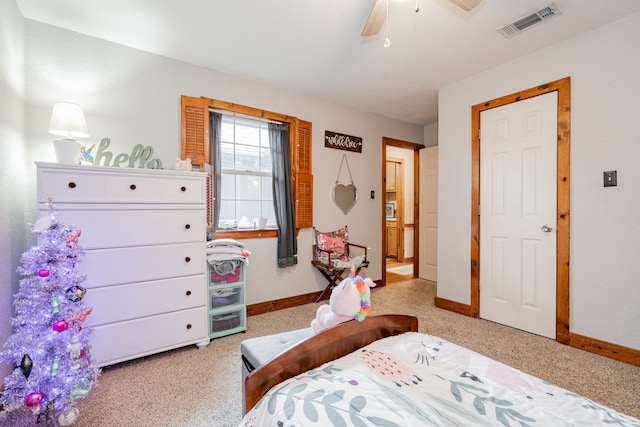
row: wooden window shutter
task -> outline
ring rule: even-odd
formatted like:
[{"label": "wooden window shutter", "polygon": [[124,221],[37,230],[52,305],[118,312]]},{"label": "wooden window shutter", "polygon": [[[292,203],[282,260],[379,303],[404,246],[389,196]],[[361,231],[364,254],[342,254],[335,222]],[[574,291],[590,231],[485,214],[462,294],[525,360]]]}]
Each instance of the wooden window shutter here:
[{"label": "wooden window shutter", "polygon": [[181,146],[181,159],[190,158],[193,165],[200,165],[200,170],[204,172],[204,165],[210,162],[209,123],[209,110],[207,98],[196,98],[185,96],[181,96],[181,115],[182,123]]},{"label": "wooden window shutter", "polygon": [[293,154],[294,190],[294,194],[296,210],[296,228],[309,228],[313,227],[313,187],[312,164],[312,123],[301,120],[296,120],[297,130],[294,146]]},{"label": "wooden window shutter", "polygon": [[207,206],[206,219],[206,228],[207,232],[213,231],[213,169],[210,164],[209,119],[208,98],[196,98],[185,96],[181,96],[181,118],[182,122],[181,131],[181,159],[191,158],[192,164],[199,166],[201,171],[207,172],[206,189]]}]

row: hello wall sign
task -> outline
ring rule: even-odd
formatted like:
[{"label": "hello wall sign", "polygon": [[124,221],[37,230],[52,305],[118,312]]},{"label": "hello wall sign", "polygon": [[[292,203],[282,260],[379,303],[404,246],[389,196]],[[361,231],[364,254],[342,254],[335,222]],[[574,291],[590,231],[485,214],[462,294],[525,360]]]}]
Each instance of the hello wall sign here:
[{"label": "hello wall sign", "polygon": [[162,161],[157,158],[152,158],[154,149],[151,145],[145,147],[141,144],[137,144],[132,148],[131,153],[121,153],[114,156],[112,152],[107,150],[111,143],[110,138],[102,138],[99,144],[97,151],[93,160],[93,165],[99,165],[104,162],[104,166],[109,166],[113,160],[113,167],[121,167],[121,166],[133,168],[134,167],[152,169],[163,169]]}]

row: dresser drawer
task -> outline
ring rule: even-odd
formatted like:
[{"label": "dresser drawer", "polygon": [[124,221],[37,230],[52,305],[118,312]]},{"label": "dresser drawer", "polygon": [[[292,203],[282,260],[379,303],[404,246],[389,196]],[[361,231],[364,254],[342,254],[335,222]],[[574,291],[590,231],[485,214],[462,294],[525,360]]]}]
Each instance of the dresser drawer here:
[{"label": "dresser drawer", "polygon": [[102,176],[97,174],[84,172],[75,168],[50,170],[38,168],[37,176],[38,188],[38,202],[42,202],[50,195],[55,203],[97,201],[106,199],[106,192],[107,180]]},{"label": "dresser drawer", "polygon": [[138,203],[203,203],[205,191],[204,182],[197,179],[189,179],[185,177],[147,176],[143,177],[131,175],[129,176],[116,176],[111,179],[107,188],[106,201],[113,202]]},{"label": "dresser drawer", "polygon": [[205,275],[178,278],[90,289],[83,300],[84,304],[93,308],[92,313],[87,318],[86,325],[95,326],[116,322],[203,306],[206,304]]},{"label": "dresser drawer", "polygon": [[127,248],[87,250],[84,259],[76,265],[77,270],[87,274],[86,280],[83,284],[86,288],[90,288],[140,282],[195,275],[205,275],[205,251],[203,243],[190,243],[188,244],[149,246]]},{"label": "dresser drawer", "polygon": [[94,327],[90,336],[91,352],[93,361],[99,366],[107,365],[165,350],[207,340],[206,308],[202,307],[106,325]]},{"label": "dresser drawer", "polygon": [[202,242],[206,233],[206,211],[200,210],[98,210],[84,210],[58,211],[58,216],[61,222],[68,225],[74,224],[82,233],[79,240],[80,245],[87,249],[179,243]]},{"label": "dresser drawer", "polygon": [[38,168],[38,201],[43,202],[47,196],[52,196],[54,203],[193,203],[201,204],[206,202],[206,182],[204,174],[192,172],[188,172],[122,168],[115,168],[91,166],[68,166],[62,167]]}]

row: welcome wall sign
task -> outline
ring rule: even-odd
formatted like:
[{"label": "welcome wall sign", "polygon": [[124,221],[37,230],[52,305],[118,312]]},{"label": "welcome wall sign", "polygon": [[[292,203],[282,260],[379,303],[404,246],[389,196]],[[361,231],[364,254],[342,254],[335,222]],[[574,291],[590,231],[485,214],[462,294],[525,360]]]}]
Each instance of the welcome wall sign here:
[{"label": "welcome wall sign", "polygon": [[362,151],[362,144],[363,146],[362,138],[343,134],[331,131],[325,131],[325,147],[361,153]]}]

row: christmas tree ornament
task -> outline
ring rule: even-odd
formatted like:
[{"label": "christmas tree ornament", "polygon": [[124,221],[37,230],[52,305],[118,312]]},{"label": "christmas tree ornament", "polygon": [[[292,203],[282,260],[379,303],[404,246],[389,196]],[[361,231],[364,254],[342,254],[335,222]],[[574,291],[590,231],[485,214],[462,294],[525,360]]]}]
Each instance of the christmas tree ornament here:
[{"label": "christmas tree ornament", "polygon": [[21,360],[20,367],[21,371],[27,380],[31,372],[33,366],[32,359],[29,357],[28,353],[24,353],[24,354]]},{"label": "christmas tree ornament", "polygon": [[71,287],[66,290],[66,295],[69,300],[73,302],[75,302],[79,301],[83,298],[87,291],[86,289],[81,286],[77,285]]},{"label": "christmas tree ornament", "polygon": [[50,273],[49,270],[45,269],[40,269],[38,272],[38,276],[42,278],[44,278],[48,277]]},{"label": "christmas tree ornament", "polygon": [[78,321],[80,325],[85,321],[87,316],[92,312],[93,308],[92,307],[88,307],[80,313],[76,313],[70,317],[69,318],[68,322],[71,323]]},{"label": "christmas tree ornament", "polygon": [[78,335],[74,335],[72,339],[71,349],[70,354],[71,359],[74,360],[79,359],[80,355],[82,349],[80,344]]},{"label": "christmas tree ornament", "polygon": [[70,395],[72,399],[85,398],[91,390],[88,388],[83,388],[80,384],[76,383],[73,387]]},{"label": "christmas tree ornament", "polygon": [[51,374],[50,374],[52,378],[56,376],[58,372],[60,364],[60,357],[56,357],[52,360],[51,369]]},{"label": "christmas tree ornament", "polygon": [[76,234],[69,235],[67,238],[67,247],[72,247],[72,245],[78,246],[78,240],[81,234],[81,230],[78,230],[74,233]]},{"label": "christmas tree ornament", "polygon": [[52,295],[50,299],[50,303],[52,311],[54,314],[58,314],[59,312],[59,306],[60,308],[58,297],[54,295]]},{"label": "christmas tree ornament", "polygon": [[71,367],[72,370],[77,370],[81,368],[80,359],[80,355],[82,351],[82,347],[79,341],[78,335],[74,335],[72,339],[71,349],[70,353]]},{"label": "christmas tree ornament", "polygon": [[75,407],[70,407],[65,410],[61,412],[58,418],[59,425],[64,427],[72,425],[78,418],[79,414],[79,410]]},{"label": "christmas tree ornament", "polygon": [[26,406],[31,406],[29,407],[37,406],[40,404],[44,397],[43,393],[39,392],[32,392],[27,395],[24,402]]},{"label": "christmas tree ornament", "polygon": [[32,232],[35,234],[40,234],[42,233],[51,227],[53,223],[53,219],[49,216],[44,216],[36,221],[33,225],[32,228]]},{"label": "christmas tree ornament", "polygon": [[61,319],[61,320],[54,322],[52,326],[53,330],[55,330],[57,332],[62,332],[68,329],[68,323],[65,319]]}]

